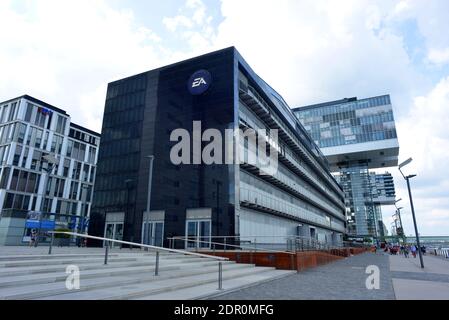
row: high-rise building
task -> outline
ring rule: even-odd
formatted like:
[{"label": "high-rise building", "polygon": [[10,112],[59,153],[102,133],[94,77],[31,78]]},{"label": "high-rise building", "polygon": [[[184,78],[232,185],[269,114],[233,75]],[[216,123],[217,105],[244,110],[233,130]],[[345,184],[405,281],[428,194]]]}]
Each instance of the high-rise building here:
[{"label": "high-rise building", "polygon": [[346,211],[348,222],[348,231],[350,235],[369,236],[379,236],[384,232],[378,221],[382,219],[380,205],[394,204],[394,183],[390,174],[376,175],[369,170],[397,166],[399,149],[392,107],[389,95],[364,99],[349,98],[297,108],[293,111],[327,159],[337,179],[342,186],[345,192]]},{"label": "high-rise building", "polygon": [[[89,232],[95,235],[168,246],[167,237],[187,236],[191,239],[206,241],[217,236],[238,237],[252,241],[254,236],[272,244],[285,244],[286,237],[302,236],[332,243],[340,242],[345,231],[343,191],[330,173],[327,161],[281,96],[256,74],[235,49],[231,47],[110,83],[107,92],[91,222]],[[261,175],[259,165],[246,159],[243,163],[236,163],[237,149],[250,156],[256,141],[245,139],[235,146],[219,148],[235,161],[228,163],[198,161],[211,137],[204,138],[208,134],[218,134],[220,141],[239,129],[257,131],[257,137],[270,143],[270,148],[278,151],[277,171]],[[174,163],[171,152],[178,141],[173,139],[173,133],[179,130],[189,143],[186,162]],[[194,141],[196,135],[204,139],[197,147]],[[177,246],[188,247],[196,243],[178,243]],[[152,180],[150,176],[151,160],[153,164]],[[278,129],[277,144],[274,135]],[[149,185],[152,193],[148,198]],[[199,124],[202,130],[195,129]],[[149,201],[150,211],[146,210]]]},{"label": "high-rise building", "polygon": [[[27,242],[32,228],[27,221],[30,212],[41,214],[41,223],[47,226],[42,229],[66,228],[78,231],[85,231],[90,214],[98,148],[100,140],[100,134],[71,122],[70,116],[63,110],[27,95],[5,101],[0,103],[0,245],[19,245]],[[51,165],[46,159],[48,155],[56,161]],[[41,241],[47,241],[44,236]]]}]

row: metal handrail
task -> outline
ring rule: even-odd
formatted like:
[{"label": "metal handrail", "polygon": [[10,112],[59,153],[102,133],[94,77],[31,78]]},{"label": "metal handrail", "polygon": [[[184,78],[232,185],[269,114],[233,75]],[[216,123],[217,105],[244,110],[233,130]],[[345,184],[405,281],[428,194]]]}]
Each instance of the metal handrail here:
[{"label": "metal handrail", "polygon": [[[264,245],[263,243],[257,242],[258,238],[282,238],[287,240],[287,248],[293,244],[289,241],[295,241],[296,244],[299,240],[302,243],[301,248],[312,248],[321,250],[327,248],[328,250],[333,249],[337,249],[345,247],[343,242],[342,245],[329,244],[312,238],[294,235],[280,236],[249,236],[246,235],[242,236],[195,236],[195,238],[206,239],[223,239],[224,243],[216,243],[227,247],[232,245],[226,243],[228,239],[234,240],[232,239],[242,239],[245,241],[249,240],[250,241],[254,240],[254,244]],[[177,240],[185,240],[186,236],[175,236],[170,238],[166,239],[170,241]],[[207,241],[202,241],[205,243],[211,243],[213,242]],[[280,243],[273,243],[276,245],[280,245]],[[300,251],[305,251],[303,250],[297,250]],[[306,246],[303,245],[306,244]]]},{"label": "metal handrail", "polygon": [[233,247],[238,248],[251,250],[256,251],[260,251],[278,253],[286,253],[291,255],[295,255],[295,253],[290,252],[286,251],[267,249],[263,249],[247,246],[237,245],[233,245],[229,244],[210,241],[205,241],[193,239],[189,239],[188,237],[181,237],[180,236],[176,237],[166,238],[169,240],[180,240],[193,242],[200,243],[204,243],[218,245],[229,247]]},{"label": "metal handrail", "polygon": [[51,234],[51,240],[48,254],[51,256],[54,239],[54,234],[64,234],[79,237],[90,239],[99,240],[105,241],[105,253],[104,264],[107,266],[110,243],[116,243],[128,245],[136,247],[146,248],[156,250],[155,272],[155,276],[159,276],[159,253],[160,251],[172,253],[176,253],[180,254],[187,255],[216,260],[218,261],[218,289],[221,290],[223,289],[222,284],[222,261],[229,261],[229,258],[213,256],[184,250],[171,249],[144,244],[106,238],[71,232],[66,232],[50,231],[47,233]]},{"label": "metal handrail", "polygon": [[189,251],[176,249],[172,249],[144,244],[131,242],[100,237],[83,234],[68,232],[64,232],[50,231],[47,233],[54,234],[64,234],[86,238],[105,241],[123,244],[130,245],[137,247],[142,247],[152,249],[154,249],[158,251],[162,251],[174,253],[178,253],[186,255],[191,255],[205,258],[209,258],[217,260],[230,260],[226,258],[221,258],[219,257],[196,253]]}]

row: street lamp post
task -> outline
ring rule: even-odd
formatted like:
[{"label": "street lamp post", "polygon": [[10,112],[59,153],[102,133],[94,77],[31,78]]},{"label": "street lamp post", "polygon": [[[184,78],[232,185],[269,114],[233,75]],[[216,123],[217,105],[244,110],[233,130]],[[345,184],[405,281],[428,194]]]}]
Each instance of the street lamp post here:
[{"label": "street lamp post", "polygon": [[417,243],[419,256],[420,260],[421,268],[424,268],[423,258],[422,255],[419,237],[419,234],[417,226],[414,208],[410,184],[410,179],[416,176],[417,175],[411,175],[405,176],[401,170],[401,169],[412,161],[412,158],[409,158],[409,159],[400,164],[398,168],[401,174],[406,181],[408,190],[411,208],[412,215],[413,219]]},{"label": "street lamp post", "polygon": [[39,239],[41,232],[41,228],[42,218],[44,206],[46,191],[48,187],[48,183],[50,176],[50,175],[54,168],[58,163],[59,162],[57,158],[50,154],[43,154],[42,159],[43,160],[44,160],[48,163],[49,167],[47,169],[43,169],[48,172],[47,173],[45,177],[41,202],[40,207],[39,222],[39,226],[34,246],[37,247],[38,245]]},{"label": "street lamp post", "polygon": [[[150,164],[149,170],[148,185],[148,194],[147,198],[146,219],[146,231],[144,236],[145,240],[145,244],[149,245],[150,236],[149,231],[149,223],[150,207],[151,201],[152,181],[154,156],[150,155],[145,157],[150,159]],[[145,231],[145,226],[144,229]]]}]

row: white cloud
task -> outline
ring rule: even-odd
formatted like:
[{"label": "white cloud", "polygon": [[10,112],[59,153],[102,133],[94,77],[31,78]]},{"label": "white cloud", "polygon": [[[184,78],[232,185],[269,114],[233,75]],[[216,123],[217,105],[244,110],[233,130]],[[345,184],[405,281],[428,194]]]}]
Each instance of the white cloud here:
[{"label": "white cloud", "polygon": [[449,21],[447,14],[449,11],[449,1],[442,0],[438,1],[405,0],[396,5],[396,9],[391,13],[391,18],[401,20],[413,20],[417,23],[419,30],[425,41],[426,47],[424,49],[427,53],[427,57],[429,62],[437,64],[449,63],[449,39],[446,30],[449,30]]},{"label": "white cloud", "polygon": [[444,49],[439,49],[431,48],[428,53],[428,59],[431,63],[438,64],[442,64],[449,63],[449,47],[448,47]]},{"label": "white cloud", "polygon": [[179,15],[172,18],[168,18],[168,17],[163,18],[163,22],[167,29],[172,32],[176,32],[178,28],[179,27],[183,27],[192,28],[193,24],[191,20],[187,17],[182,15]]},{"label": "white cloud", "polygon": [[[213,41],[215,37],[215,31],[212,25],[213,16],[207,15],[207,8],[202,0],[186,0],[183,6],[178,10],[181,14],[171,18],[169,17],[164,17],[163,22],[169,32],[174,33],[176,37],[185,43],[189,54],[192,55],[198,55],[211,50],[214,48]],[[184,25],[184,31],[182,28]]]},{"label": "white cloud", "polygon": [[[381,18],[391,9],[393,4],[375,5],[368,1],[275,1],[249,1],[241,2],[222,0],[223,23],[219,26],[214,44],[216,48],[234,45],[250,63],[258,73],[284,96],[291,106],[296,106],[333,99],[355,96],[363,97],[387,93],[397,93],[393,99],[401,103],[395,107],[405,109],[411,100],[408,94],[409,89],[420,85],[421,79],[411,64],[401,37],[393,33],[387,28],[381,28]],[[253,9],[256,14],[248,15]]]},{"label": "white cloud", "polygon": [[[416,214],[421,234],[447,235],[449,220],[444,218],[449,216],[449,177],[445,173],[445,165],[448,161],[449,139],[449,132],[447,128],[449,121],[449,76],[440,80],[438,84],[424,96],[416,97],[407,115],[397,121],[397,127],[400,145],[400,160],[404,160],[411,156],[414,161],[403,169],[405,174],[418,174],[415,178],[411,179],[411,185]],[[412,233],[413,229],[412,219],[410,214],[408,191],[404,180],[397,169],[392,170],[395,181],[397,198],[402,198],[401,206],[406,207],[403,219],[404,225],[407,234]],[[388,217],[392,212],[391,208],[385,211],[390,213],[383,216]]]},{"label": "white cloud", "polygon": [[43,0],[24,2],[22,10],[16,10],[10,1],[1,1],[0,16],[0,68],[2,75],[0,79],[0,96],[6,99],[26,93],[65,109],[71,114],[75,122],[88,125],[95,130],[100,130],[105,94],[105,86],[110,81],[155,67],[165,62],[155,45],[160,42],[160,37],[147,28],[135,25],[133,13],[128,10],[113,10],[106,1],[57,1]]}]

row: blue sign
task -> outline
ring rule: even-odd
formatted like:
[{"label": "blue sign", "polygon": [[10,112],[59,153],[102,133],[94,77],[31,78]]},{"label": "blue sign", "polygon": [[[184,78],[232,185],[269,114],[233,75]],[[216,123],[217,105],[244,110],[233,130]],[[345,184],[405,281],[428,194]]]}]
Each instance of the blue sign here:
[{"label": "blue sign", "polygon": [[55,228],[55,221],[53,220],[44,220],[40,222],[38,221],[40,220],[30,220],[30,219],[26,221],[25,227],[31,229],[41,229],[54,230]]},{"label": "blue sign", "polygon": [[52,230],[56,229],[55,228],[55,221],[53,220],[45,220],[41,222],[41,229]]},{"label": "blue sign", "polygon": [[193,95],[200,95],[207,91],[208,90],[210,86],[212,81],[212,77],[210,73],[206,70],[199,70],[194,73],[190,78],[188,82],[188,88],[189,92]]},{"label": "blue sign", "polygon": [[40,220],[27,220],[25,226],[27,228],[34,229],[32,228],[37,229],[38,229],[40,224],[39,221]]}]

